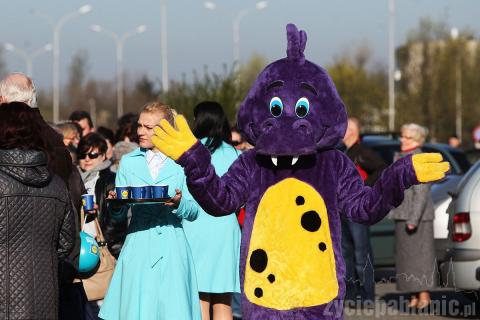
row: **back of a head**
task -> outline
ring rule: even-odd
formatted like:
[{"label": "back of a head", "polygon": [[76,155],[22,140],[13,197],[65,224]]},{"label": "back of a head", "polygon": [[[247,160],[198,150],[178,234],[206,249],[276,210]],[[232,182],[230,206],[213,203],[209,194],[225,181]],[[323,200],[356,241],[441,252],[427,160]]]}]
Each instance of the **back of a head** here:
[{"label": "back of a head", "polygon": [[230,144],[231,142],[231,133],[229,124],[223,109],[219,103],[210,101],[206,101],[198,104],[194,109],[194,119],[195,117],[193,132],[196,137],[200,139],[208,137],[207,146],[211,152],[215,151],[221,144],[224,141]]},{"label": "back of a head", "polygon": [[114,144],[115,142],[114,132],[110,129],[106,127],[101,126],[97,128],[96,132],[103,136],[106,140],[110,141],[111,144]]},{"label": "back of a head", "polygon": [[16,102],[20,102],[24,103],[30,107],[35,108],[37,107],[36,98],[36,90],[32,79],[25,75],[21,73],[12,73],[7,75],[4,79],[0,81],[0,102],[5,103]]},{"label": "back of a head", "polygon": [[21,102],[13,102],[9,103],[4,103],[0,105],[0,149],[15,149],[15,148],[27,150],[42,150],[48,152],[48,145],[39,133],[41,128],[37,121],[35,111],[25,103]]},{"label": "back of a head", "polygon": [[56,123],[56,127],[64,137],[72,134],[76,134],[81,135],[81,129],[77,123],[67,121],[57,124]]},{"label": "back of a head", "polygon": [[93,123],[90,114],[86,111],[77,110],[77,111],[72,112],[69,117],[69,120],[77,122],[83,119],[87,119],[88,125],[89,123],[90,128],[93,128]]}]

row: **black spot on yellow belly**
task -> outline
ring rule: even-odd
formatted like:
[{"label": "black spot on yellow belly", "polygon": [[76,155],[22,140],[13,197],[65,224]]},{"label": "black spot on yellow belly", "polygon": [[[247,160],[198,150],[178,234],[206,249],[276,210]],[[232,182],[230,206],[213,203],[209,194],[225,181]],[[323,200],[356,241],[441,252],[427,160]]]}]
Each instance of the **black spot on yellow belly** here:
[{"label": "black spot on yellow belly", "polygon": [[304,204],[305,203],[305,199],[301,196],[297,196],[296,200],[296,204],[299,205],[299,206]]},{"label": "black spot on yellow belly", "polygon": [[304,229],[310,232],[314,232],[316,231],[320,228],[321,224],[321,219],[318,213],[314,211],[307,211],[309,212],[304,213],[301,218],[301,224]]},{"label": "black spot on yellow belly", "polygon": [[267,266],[268,262],[268,257],[265,251],[261,249],[257,249],[251,254],[250,259],[250,265],[253,270],[259,273],[263,272]]},{"label": "black spot on yellow belly", "polygon": [[275,281],[275,276],[272,274],[270,274],[267,278],[270,283],[276,282]]},{"label": "black spot on yellow belly", "polygon": [[327,248],[326,244],[324,242],[320,242],[322,243],[319,243],[319,248],[322,252],[326,250]]}]

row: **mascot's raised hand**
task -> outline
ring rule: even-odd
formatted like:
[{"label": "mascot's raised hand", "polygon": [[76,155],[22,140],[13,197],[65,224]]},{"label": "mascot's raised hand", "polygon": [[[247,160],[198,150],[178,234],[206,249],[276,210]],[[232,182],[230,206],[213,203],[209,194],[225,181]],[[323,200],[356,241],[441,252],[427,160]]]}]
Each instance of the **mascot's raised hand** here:
[{"label": "mascot's raised hand", "polygon": [[446,172],[448,172],[450,168],[449,163],[443,161],[443,156],[439,153],[423,153],[419,154],[412,155],[412,162],[415,173],[417,178],[419,182],[423,183],[436,181],[441,179],[445,177]]},{"label": "mascot's raised hand", "polygon": [[152,137],[152,142],[156,148],[160,150],[164,154],[176,161],[198,141],[190,129],[186,120],[181,114],[175,117],[175,125],[178,130],[177,130],[170,125],[167,120],[163,119],[160,121],[159,126],[154,128],[155,136]]}]

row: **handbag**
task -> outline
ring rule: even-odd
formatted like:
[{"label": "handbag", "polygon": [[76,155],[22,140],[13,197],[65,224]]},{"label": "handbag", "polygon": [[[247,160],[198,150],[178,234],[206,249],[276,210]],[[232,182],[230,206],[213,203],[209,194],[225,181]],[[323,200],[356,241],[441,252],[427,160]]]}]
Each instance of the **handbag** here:
[{"label": "handbag", "polygon": [[[82,280],[87,297],[89,301],[102,300],[105,296],[108,288],[116,265],[116,259],[113,257],[108,249],[107,244],[103,235],[97,216],[95,216],[94,220],[93,220],[97,234],[96,239],[99,246],[99,255],[100,261],[98,267],[93,271],[86,274],[80,274],[79,278]],[[83,222],[82,226],[82,230],[85,223],[83,208],[81,213]]]}]

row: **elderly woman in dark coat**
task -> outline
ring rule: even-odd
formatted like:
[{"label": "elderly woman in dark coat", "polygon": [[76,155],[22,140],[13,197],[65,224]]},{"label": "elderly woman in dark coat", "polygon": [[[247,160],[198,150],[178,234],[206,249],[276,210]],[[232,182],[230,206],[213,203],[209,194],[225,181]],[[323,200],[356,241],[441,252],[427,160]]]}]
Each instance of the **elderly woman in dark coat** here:
[{"label": "elderly woman in dark coat", "polygon": [[[430,295],[428,291],[436,285],[435,268],[435,257],[433,227],[434,211],[433,203],[430,194],[430,184],[421,184],[413,186],[406,190],[404,200],[400,206],[390,212],[390,218],[395,219],[396,261],[396,281],[398,290],[412,293],[409,307],[424,308],[430,304]],[[415,124],[404,124],[401,129],[401,152],[397,158],[421,152],[420,148],[423,144],[427,135],[427,129]]]},{"label": "elderly woman in dark coat", "polygon": [[0,313],[3,319],[57,319],[59,294],[57,262],[62,267],[65,259],[74,247],[76,235],[75,222],[68,190],[61,178],[51,173],[48,168],[48,144],[38,133],[41,129],[35,120],[34,110],[23,103],[16,102],[0,105],[0,237],[2,245],[0,261]]}]

